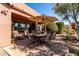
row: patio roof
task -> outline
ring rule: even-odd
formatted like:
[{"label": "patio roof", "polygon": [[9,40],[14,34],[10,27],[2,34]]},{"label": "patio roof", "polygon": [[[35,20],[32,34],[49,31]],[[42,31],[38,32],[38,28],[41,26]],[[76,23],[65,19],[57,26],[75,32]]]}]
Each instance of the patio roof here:
[{"label": "patio roof", "polygon": [[57,18],[52,16],[47,16],[42,15],[38,16],[29,18],[29,20],[34,21],[38,23],[41,23],[50,22],[48,21],[53,22],[57,21]]},{"label": "patio roof", "polygon": [[21,12],[30,16],[37,16],[41,15],[41,14],[37,12],[30,7],[23,3],[14,3],[10,4],[12,8],[17,10]]},{"label": "patio roof", "polygon": [[[31,18],[41,15],[28,6],[22,3],[13,3],[15,4],[10,4],[11,6],[12,17],[16,18],[17,19],[21,19],[17,21],[19,21],[23,19],[25,19],[24,21],[26,22],[26,21],[30,20],[27,18]],[[38,21],[39,22],[41,21],[35,20],[34,21],[33,19],[29,21],[36,22]],[[22,8],[21,9],[21,7],[22,7]],[[25,18],[23,18],[23,17],[24,17]],[[27,19],[28,19],[29,20],[27,20]]]},{"label": "patio roof", "polygon": [[[21,21],[22,20],[24,21],[27,22],[29,19],[32,22],[44,23],[44,22],[48,22],[49,20],[50,22],[54,22],[55,21],[58,19],[56,17],[53,17],[53,16],[45,16],[45,15],[42,15],[37,12],[25,4],[22,3],[6,3],[6,5],[8,5],[8,8],[10,8],[12,14],[11,15],[12,15],[12,18],[14,18],[17,19],[18,21]],[[14,19],[13,19],[14,20]],[[45,20],[44,19],[45,19]],[[52,20],[51,20],[52,19]]]}]

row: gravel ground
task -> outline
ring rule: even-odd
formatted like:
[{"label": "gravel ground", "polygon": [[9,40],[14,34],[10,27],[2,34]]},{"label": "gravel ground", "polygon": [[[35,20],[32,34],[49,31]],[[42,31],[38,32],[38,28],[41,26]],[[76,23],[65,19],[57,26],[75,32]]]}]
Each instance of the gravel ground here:
[{"label": "gravel ground", "polygon": [[[18,41],[17,45],[18,49],[21,49],[19,50],[26,52],[24,53],[28,53],[28,56],[52,56],[56,55],[61,56],[65,56],[67,54],[68,48],[66,44],[61,42],[62,41],[59,41],[55,42],[57,41],[52,41],[52,42],[48,44],[44,43],[46,44],[36,43],[32,43],[31,45],[31,42],[29,40],[24,41],[26,40],[20,40],[22,41]],[[28,41],[28,45],[26,42]],[[22,42],[23,42],[23,43],[22,44]],[[19,44],[20,44],[20,45],[19,46]],[[30,52],[27,52],[28,51]]]},{"label": "gravel ground", "polygon": [[38,43],[40,42],[35,40],[37,42],[31,42],[34,41],[33,39],[32,41],[27,38],[22,40],[17,40],[17,44],[16,44],[18,49],[21,51],[25,52],[28,56],[57,56],[55,55],[59,56],[63,56],[68,55],[69,51],[69,47],[66,45],[69,45],[71,43],[72,45],[73,41],[71,41],[65,42],[63,39],[59,40],[61,39],[52,40],[49,44],[47,43]]}]

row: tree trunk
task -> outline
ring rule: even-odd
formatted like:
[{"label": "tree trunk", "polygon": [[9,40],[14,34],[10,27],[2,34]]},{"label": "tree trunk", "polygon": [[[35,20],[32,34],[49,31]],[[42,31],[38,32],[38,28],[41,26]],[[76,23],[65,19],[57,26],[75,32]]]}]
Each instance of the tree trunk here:
[{"label": "tree trunk", "polygon": [[73,14],[74,20],[76,24],[76,27],[77,31],[76,31],[78,38],[76,39],[79,39],[79,27],[78,29],[79,25],[78,27],[77,16],[76,18],[77,14],[77,12],[76,14],[74,10],[73,9]]},{"label": "tree trunk", "polygon": [[68,19],[69,24],[71,24],[71,22],[68,17],[67,21]]},{"label": "tree trunk", "polygon": [[79,28],[77,20],[75,16],[74,17],[75,21],[77,30],[76,32],[78,37],[77,38],[79,41]]},{"label": "tree trunk", "polygon": [[51,41],[53,39],[54,40],[56,36],[56,32],[53,32],[52,34]]},{"label": "tree trunk", "polygon": [[76,30],[77,36],[78,41],[79,39],[79,28],[77,26],[77,32]]},{"label": "tree trunk", "polygon": [[56,32],[51,31],[47,31],[46,40],[46,42],[50,42],[51,40],[55,39],[56,35]]},{"label": "tree trunk", "polygon": [[52,32],[51,31],[47,31],[46,40],[46,42],[50,42],[52,34]]}]

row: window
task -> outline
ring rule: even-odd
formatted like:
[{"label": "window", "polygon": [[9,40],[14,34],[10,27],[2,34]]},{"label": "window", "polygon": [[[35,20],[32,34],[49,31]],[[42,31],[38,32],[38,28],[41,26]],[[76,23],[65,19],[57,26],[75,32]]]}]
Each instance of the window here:
[{"label": "window", "polygon": [[13,24],[14,28],[14,30],[23,31],[24,31],[25,27],[25,24],[23,22],[19,22],[15,21],[13,22],[14,26]]}]

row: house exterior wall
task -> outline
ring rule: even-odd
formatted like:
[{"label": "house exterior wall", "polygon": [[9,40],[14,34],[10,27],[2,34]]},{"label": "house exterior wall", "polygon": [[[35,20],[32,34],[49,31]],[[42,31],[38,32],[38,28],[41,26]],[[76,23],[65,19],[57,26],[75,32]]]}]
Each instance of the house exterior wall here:
[{"label": "house exterior wall", "polygon": [[[0,5],[0,48],[1,46],[10,45],[11,43],[11,14],[10,9],[9,9],[1,4]],[[1,12],[2,10],[7,11],[8,11],[6,15],[2,14]]]}]

